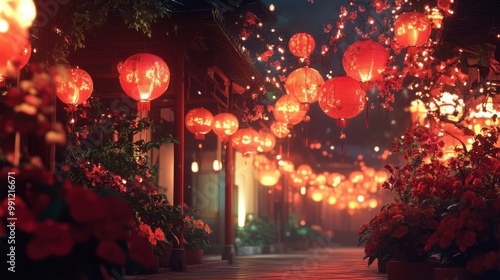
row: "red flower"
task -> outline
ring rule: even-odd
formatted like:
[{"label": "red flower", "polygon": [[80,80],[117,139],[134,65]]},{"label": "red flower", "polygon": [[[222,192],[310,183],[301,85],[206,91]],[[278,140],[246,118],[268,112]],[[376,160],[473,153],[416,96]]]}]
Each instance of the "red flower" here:
[{"label": "red flower", "polygon": [[476,241],[476,233],[472,231],[466,230],[462,231],[461,231],[456,234],[456,242],[459,247],[460,251],[464,252],[470,247],[474,245]]},{"label": "red flower", "polygon": [[27,248],[27,253],[30,258],[34,260],[40,260],[50,256],[50,255],[63,256],[70,253],[74,245],[74,241],[71,237],[70,228],[68,224],[54,221],[49,219],[38,224],[33,234],[33,236],[28,243]]},{"label": "red flower", "polygon": [[128,244],[129,246],[129,253],[131,260],[136,261],[144,267],[151,267],[155,265],[156,259],[154,255],[153,251],[148,240],[142,236],[141,236],[136,233],[132,233]]},{"label": "red flower", "polygon": [[81,187],[71,185],[67,185],[66,190],[66,199],[68,203],[70,208],[70,212],[73,218],[78,222],[85,223],[95,221],[102,217],[105,213],[104,204],[99,201],[99,196],[95,193]]},{"label": "red flower", "polygon": [[106,241],[101,241],[98,245],[96,249],[96,255],[111,263],[119,265],[124,265],[126,261],[126,256],[122,248],[120,248],[116,242],[108,240],[104,240]]},{"label": "red flower", "polygon": [[409,228],[407,226],[403,225],[398,225],[394,231],[393,233],[397,238],[401,238],[406,235],[409,231]]},{"label": "red flower", "polygon": [[377,247],[377,242],[375,241],[371,241],[367,243],[365,247],[365,255],[368,256],[372,256],[375,251],[375,250]]}]

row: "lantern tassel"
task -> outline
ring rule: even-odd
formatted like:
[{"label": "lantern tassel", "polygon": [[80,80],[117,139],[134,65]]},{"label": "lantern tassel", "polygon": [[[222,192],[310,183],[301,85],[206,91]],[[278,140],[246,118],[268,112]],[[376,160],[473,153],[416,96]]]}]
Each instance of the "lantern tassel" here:
[{"label": "lantern tassel", "polygon": [[368,130],[369,127],[369,107],[367,103],[366,110],[366,116],[365,125]]}]

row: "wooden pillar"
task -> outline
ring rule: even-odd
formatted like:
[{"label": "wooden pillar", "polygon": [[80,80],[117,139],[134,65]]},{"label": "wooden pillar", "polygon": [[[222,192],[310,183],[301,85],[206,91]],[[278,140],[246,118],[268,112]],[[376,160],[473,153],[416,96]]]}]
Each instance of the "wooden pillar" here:
[{"label": "wooden pillar", "polygon": [[[184,130],[185,110],[184,106],[185,100],[185,88],[184,59],[184,52],[177,52],[176,67],[176,77],[175,100],[175,110],[174,114],[175,118],[175,123],[174,127],[175,135],[180,142],[174,146],[174,196],[173,200],[175,208],[176,207],[184,204],[184,169],[185,165],[184,152]],[[186,271],[186,261],[185,252],[183,246],[183,232],[182,229],[176,233],[176,235],[180,241],[179,244],[174,244],[174,248],[172,250],[170,260],[170,264],[172,271]]]},{"label": "wooden pillar", "polygon": [[[233,208],[234,180],[234,153],[231,141],[231,136],[226,144],[225,159],[225,200],[224,215],[225,233],[224,237],[225,245],[223,249],[222,256],[222,260],[228,260],[229,265],[235,263],[235,253],[233,243],[233,230],[234,212]],[[232,112],[233,107],[232,88],[230,83],[229,87],[228,100],[228,111]]]}]

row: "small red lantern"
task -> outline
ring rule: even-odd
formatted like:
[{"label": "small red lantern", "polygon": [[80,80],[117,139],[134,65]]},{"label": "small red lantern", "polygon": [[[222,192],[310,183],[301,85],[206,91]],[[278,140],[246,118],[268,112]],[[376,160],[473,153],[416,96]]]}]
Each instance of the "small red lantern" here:
[{"label": "small red lantern", "polygon": [[415,47],[420,46],[427,42],[430,36],[432,29],[432,25],[430,21],[426,15],[422,13],[418,12],[407,12],[399,15],[397,19],[394,24],[394,34],[396,42],[402,47]]},{"label": "small red lantern", "polygon": [[202,140],[204,139],[204,135],[212,130],[213,122],[214,117],[211,112],[203,108],[196,108],[190,110],[185,117],[185,123],[186,127],[191,133],[195,134],[195,139]]},{"label": "small red lantern", "polygon": [[261,129],[259,132],[259,145],[257,150],[260,152],[267,152],[272,151],[276,144],[276,139],[273,133],[270,131],[266,129]]},{"label": "small red lantern", "polygon": [[236,133],[232,135],[231,140],[232,138],[232,145],[234,149],[240,152],[245,156],[247,156],[252,153],[256,152],[260,143],[259,138],[259,133],[251,128],[240,128]]},{"label": "small red lantern", "polygon": [[288,136],[290,132],[290,131],[287,124],[282,122],[277,121],[273,123],[272,123],[270,128],[274,135],[279,138],[284,138]]},{"label": "small red lantern", "polygon": [[155,55],[147,53],[140,53],[131,56],[118,66],[120,84],[125,93],[139,102],[137,108],[139,110],[150,111],[150,101],[159,97],[167,90],[170,80],[170,71],[166,63],[159,57]]},{"label": "small red lantern", "polygon": [[337,76],[325,82],[320,91],[320,96],[318,102],[321,109],[330,117],[337,119],[337,124],[343,127],[347,126],[347,119],[352,118],[356,116],[363,111],[366,103],[366,93],[361,87],[359,82],[347,76]]},{"label": "small red lantern", "polygon": [[313,173],[312,168],[307,164],[301,164],[297,169],[296,171],[301,177],[306,179],[310,177]]},{"label": "small red lantern", "polygon": [[305,117],[307,113],[307,110],[305,110],[304,106],[299,106],[302,105],[289,94],[285,94],[279,98],[276,102],[274,106],[273,114],[276,120],[287,124],[294,125],[300,123]]},{"label": "small red lantern", "polygon": [[259,183],[263,185],[264,186],[270,187],[276,185],[279,181],[281,174],[279,170],[277,169],[262,169],[258,171],[258,177]]},{"label": "small red lantern", "polygon": [[91,95],[93,91],[93,82],[91,76],[85,71],[79,68],[71,68],[59,67],[54,69],[54,77],[55,89],[57,97],[64,103],[71,105],[77,105],[81,104],[87,100]]},{"label": "small red lantern", "polygon": [[222,138],[222,141],[227,141],[228,136],[232,135],[238,130],[239,126],[239,122],[238,120],[233,114],[229,113],[220,113],[216,115],[215,115],[213,119],[213,126],[212,128],[215,134]]},{"label": "small red lantern", "polygon": [[349,46],[344,53],[342,62],[345,70],[348,76],[356,80],[364,83],[377,80],[383,78],[383,72],[389,59],[388,51],[380,44],[371,40],[361,40]]},{"label": "small red lantern", "polygon": [[304,58],[309,57],[314,50],[315,46],[315,41],[313,37],[309,34],[307,33],[297,33],[290,38],[289,43],[289,49],[291,53],[295,56],[300,58]]},{"label": "small red lantern", "polygon": [[320,87],[324,84],[324,80],[320,73],[316,70],[312,68],[307,67],[303,67],[297,69],[290,73],[287,79],[285,84],[285,88],[288,94],[289,94],[301,103],[305,105],[305,108],[309,109],[309,104],[316,102],[318,99],[318,95]]}]

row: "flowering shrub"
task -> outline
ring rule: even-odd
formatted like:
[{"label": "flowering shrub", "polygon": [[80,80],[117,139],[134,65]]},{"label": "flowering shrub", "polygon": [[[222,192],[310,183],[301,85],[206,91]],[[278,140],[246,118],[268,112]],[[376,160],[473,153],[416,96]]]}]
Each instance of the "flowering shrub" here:
[{"label": "flowering shrub", "polygon": [[209,236],[212,232],[212,231],[208,224],[204,223],[201,219],[194,219],[190,216],[186,216],[185,220],[186,222],[186,226],[184,230],[184,236],[185,242],[184,247],[187,249],[204,249],[210,247],[211,245],[209,238]]},{"label": "flowering shrub", "polygon": [[[384,187],[396,193],[395,202],[384,207],[368,224],[362,225],[359,231],[360,237],[360,244],[366,242],[365,251],[365,258],[369,258],[369,265],[375,260],[386,261],[392,258],[399,258],[403,260],[426,260],[432,255],[437,256],[443,265],[467,267],[473,273],[486,277],[497,277],[499,273],[500,257],[500,149],[498,145],[499,129],[495,127],[484,129],[482,133],[476,136],[472,148],[468,151],[463,148],[456,148],[457,156],[446,160],[441,159],[444,143],[428,129],[422,126],[414,125],[393,146],[395,152],[400,152],[407,163],[400,167],[387,167],[392,176],[384,183]],[[401,254],[402,248],[405,253]]]},{"label": "flowering shrub", "polygon": [[18,86],[9,86],[6,93],[0,94],[0,180],[7,183],[0,185],[0,259],[9,269],[3,269],[0,279],[100,279],[121,278],[122,266],[135,264],[145,268],[154,265],[154,256],[146,238],[140,236],[134,224],[134,213],[126,202],[120,198],[117,192],[110,191],[100,195],[68,180],[62,182],[51,172],[44,168],[40,159],[25,152],[24,140],[31,136],[49,143],[64,144],[66,137],[61,125],[54,125],[47,116],[53,109],[51,99],[55,96],[50,75],[39,67],[33,65],[27,75],[28,80],[21,80]]}]

